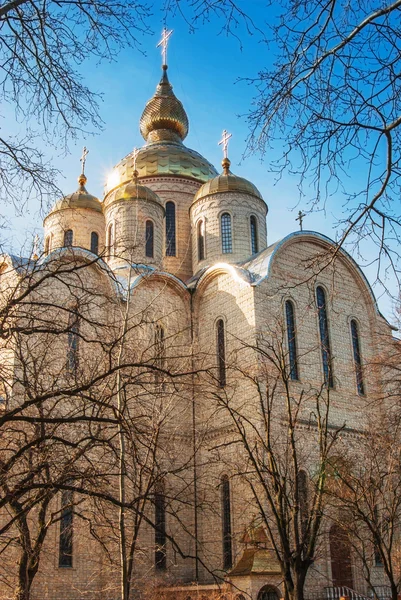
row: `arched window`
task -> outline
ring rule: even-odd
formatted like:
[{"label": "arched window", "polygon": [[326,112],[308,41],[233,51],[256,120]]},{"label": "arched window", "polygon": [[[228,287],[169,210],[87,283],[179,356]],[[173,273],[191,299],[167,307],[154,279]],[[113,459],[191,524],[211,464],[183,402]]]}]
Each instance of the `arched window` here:
[{"label": "arched window", "polygon": [[267,585],[268,586],[264,586],[259,592],[258,595],[257,600],[279,600],[279,595],[276,590],[272,587]]},{"label": "arched window", "polygon": [[217,353],[218,381],[219,387],[224,387],[226,384],[226,365],[225,332],[224,321],[221,319],[219,319],[216,324],[217,334]]},{"label": "arched window", "polygon": [[98,254],[99,246],[99,237],[97,233],[96,232],[92,232],[91,235],[91,252],[95,254]]},{"label": "arched window", "polygon": [[45,240],[45,244],[44,251],[45,255],[48,255],[50,252],[50,243],[51,235],[47,236]]},{"label": "arched window", "polygon": [[253,214],[250,218],[250,223],[251,245],[251,253],[255,255],[258,251],[258,237],[257,224],[257,220],[256,218]]},{"label": "arched window", "polygon": [[301,530],[304,535],[307,527],[308,517],[308,492],[307,475],[304,470],[300,470],[297,474],[297,479],[298,497],[299,507],[301,526]]},{"label": "arched window", "polygon": [[198,254],[198,261],[204,260],[205,256],[205,241],[204,226],[204,222],[205,221],[201,220],[198,223],[197,228],[197,232]]},{"label": "arched window", "polygon": [[320,286],[316,290],[316,295],[318,312],[319,324],[320,340],[322,356],[323,370],[324,382],[329,388],[333,387],[333,375],[332,366],[330,345],[327,314],[326,301],[326,297],[324,289]]},{"label": "arched window", "polygon": [[108,256],[111,256],[112,252],[112,249],[114,245],[114,227],[112,222],[108,227],[107,232],[107,244]]},{"label": "arched window", "polygon": [[289,375],[290,379],[295,380],[299,379],[298,373],[297,354],[296,339],[295,316],[295,312],[293,303],[288,299],[285,303],[286,322],[287,330],[288,349],[289,361]]},{"label": "arched window", "polygon": [[59,567],[73,567],[72,557],[73,559],[73,492],[69,490],[63,490],[61,496],[60,532],[59,543]]},{"label": "arched window", "polygon": [[222,513],[223,544],[223,567],[227,572],[232,566],[232,543],[231,520],[231,510],[230,487],[230,482],[228,476],[224,475],[221,479],[221,491]]},{"label": "arched window", "polygon": [[232,234],[231,215],[228,213],[223,213],[221,216],[221,230],[222,252],[225,254],[232,253]]},{"label": "arched window", "polygon": [[165,496],[162,491],[157,491],[155,494],[155,568],[158,570],[166,570],[167,563],[166,548],[166,519]]},{"label": "arched window", "polygon": [[170,201],[166,203],[166,256],[176,256],[176,208],[174,202]]},{"label": "arched window", "polygon": [[[155,340],[154,338],[155,350],[156,365],[159,369],[163,369],[165,366],[165,334],[164,329],[161,325],[157,324],[155,328]],[[161,371],[155,371],[155,377],[156,383],[160,383],[163,377]]]},{"label": "arched window", "polygon": [[352,319],[350,324],[351,328],[351,332],[353,353],[354,362],[356,377],[357,390],[359,395],[364,395],[364,386],[362,366],[360,347],[359,335],[358,326],[356,320]]},{"label": "arched window", "polygon": [[78,366],[79,362],[79,317],[76,312],[72,312],[69,317],[68,328],[68,338],[67,361],[67,370],[70,374],[74,374]]},{"label": "arched window", "polygon": [[73,230],[69,229],[70,230],[65,231],[64,236],[64,244],[63,242],[64,247],[71,247],[73,244]]},{"label": "arched window", "polygon": [[145,224],[145,253],[146,257],[148,257],[153,258],[154,254],[154,225],[152,221],[151,220],[147,220]]}]

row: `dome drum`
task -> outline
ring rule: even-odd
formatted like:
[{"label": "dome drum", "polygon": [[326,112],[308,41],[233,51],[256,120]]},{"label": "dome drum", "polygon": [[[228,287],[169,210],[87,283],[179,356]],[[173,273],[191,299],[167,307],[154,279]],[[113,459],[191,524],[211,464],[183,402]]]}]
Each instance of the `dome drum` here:
[{"label": "dome drum", "polygon": [[148,188],[134,182],[130,182],[114,190],[107,195],[104,202],[104,207],[106,223],[106,259],[112,268],[126,263],[145,264],[161,267],[162,261],[164,214],[164,207],[157,194]]}]

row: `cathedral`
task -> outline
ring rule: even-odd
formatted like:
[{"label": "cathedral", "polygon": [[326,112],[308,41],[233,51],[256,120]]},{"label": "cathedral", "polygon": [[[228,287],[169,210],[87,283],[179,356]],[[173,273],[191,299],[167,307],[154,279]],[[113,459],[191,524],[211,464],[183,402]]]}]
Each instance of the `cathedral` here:
[{"label": "cathedral", "polygon": [[[164,63],[159,81],[138,122],[145,145],[127,155],[113,169],[102,200],[92,195],[83,167],[77,190],[59,200],[44,219],[43,253],[25,261],[12,256],[3,257],[2,294],[10,299],[9,286],[30,285],[31,306],[22,319],[31,325],[37,342],[33,347],[24,337],[22,350],[3,346],[3,354],[13,365],[2,378],[5,410],[18,410],[18,402],[40,396],[51,415],[91,414],[91,426],[84,418],[73,434],[52,431],[50,444],[63,435],[69,439],[70,450],[53,449],[68,466],[68,477],[59,465],[51,476],[61,482],[58,492],[49,497],[46,529],[29,596],[15,596],[24,533],[14,503],[8,510],[18,527],[4,530],[2,545],[1,597],[46,600],[120,599],[121,561],[126,560],[125,578],[131,582],[127,597],[176,598],[186,600],[223,598],[277,600],[286,595],[281,555],[272,542],[276,525],[269,525],[269,489],[256,474],[271,446],[262,452],[255,439],[273,439],[281,468],[298,482],[287,460],[288,406],[298,398],[296,445],[305,489],[313,485],[317,465],[323,460],[319,448],[316,406],[325,406],[329,432],[341,431],[341,443],[350,445],[367,424],[369,407],[381,388],[378,373],[369,368],[384,341],[391,343],[391,328],[379,311],[369,283],[354,260],[324,235],[301,229],[271,243],[267,239],[267,202],[252,182],[232,172],[228,149],[229,133],[222,132],[223,161],[218,170],[198,152],[184,145],[190,124],[183,105],[175,94]],[[333,525],[323,522],[318,534],[311,568],[305,580],[306,600],[351,596],[360,599],[367,594],[355,557],[344,539],[334,540]],[[83,467],[82,453],[72,469],[70,461],[80,437],[91,428],[90,460]],[[111,416],[117,409],[135,429],[114,427]],[[42,495],[32,513],[32,537],[37,536],[41,504]],[[382,583],[382,565],[373,565],[374,577]],[[39,484],[46,489],[47,470]],[[46,427],[57,427],[49,416]],[[108,398],[94,410],[98,398]],[[107,505],[109,496],[121,501]],[[108,364],[107,378],[99,373]],[[124,455],[128,466],[117,465]]]}]

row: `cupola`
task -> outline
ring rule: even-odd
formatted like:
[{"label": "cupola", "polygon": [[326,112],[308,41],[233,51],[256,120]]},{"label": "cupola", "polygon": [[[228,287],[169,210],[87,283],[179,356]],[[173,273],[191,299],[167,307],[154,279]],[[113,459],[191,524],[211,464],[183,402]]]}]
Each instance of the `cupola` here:
[{"label": "cupola", "polygon": [[[242,177],[237,176],[230,171],[230,161],[227,156],[227,146],[224,150],[225,154],[222,164],[223,170],[221,174],[211,179],[202,185],[196,194],[190,209],[192,236],[192,252],[194,273],[204,267],[220,262],[236,263],[247,259],[267,246],[266,217],[268,209],[259,191],[254,184]],[[229,134],[223,131],[223,139]]]},{"label": "cupola", "polygon": [[44,250],[46,254],[57,248],[74,246],[84,248],[96,254],[101,254],[104,248],[104,217],[100,200],[86,190],[87,178],[83,171],[78,178],[79,185],[78,190],[58,200],[44,220]]},{"label": "cupola", "polygon": [[134,179],[110,191],[104,198],[104,211],[106,223],[106,259],[112,268],[126,263],[145,264],[160,267],[162,262],[164,207],[162,202],[156,193],[149,188],[139,183],[137,170],[134,170]]}]

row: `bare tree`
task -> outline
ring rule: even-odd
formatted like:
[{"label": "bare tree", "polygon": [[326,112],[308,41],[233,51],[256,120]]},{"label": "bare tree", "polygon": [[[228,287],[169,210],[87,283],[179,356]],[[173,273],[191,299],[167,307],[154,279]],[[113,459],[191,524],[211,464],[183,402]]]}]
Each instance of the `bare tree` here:
[{"label": "bare tree", "polygon": [[[264,531],[268,548],[279,566],[284,587],[284,595],[287,600],[303,600],[306,577],[318,556],[326,509],[327,465],[336,448],[341,428],[331,422],[330,390],[323,385],[318,389],[305,385],[294,388],[285,341],[285,329],[281,323],[277,323],[277,328],[260,335],[256,345],[237,340],[238,347],[232,358],[226,358],[228,384],[224,390],[212,393],[216,403],[216,410],[220,418],[224,418],[231,433],[214,448],[222,462],[228,451],[231,478],[240,485],[243,502],[247,496],[254,512],[253,525]],[[237,390],[242,386],[242,394]]]},{"label": "bare tree", "polygon": [[89,56],[98,60],[113,60],[120,49],[128,45],[140,47],[139,37],[149,32],[147,21],[150,14],[150,6],[145,2],[128,2],[124,0],[52,1],[17,0],[0,3],[0,55],[1,71],[0,100],[14,111],[18,123],[23,123],[22,134],[17,135],[5,130],[0,138],[0,176],[2,201],[12,201],[20,208],[22,202],[35,194],[40,197],[53,196],[57,189],[55,185],[55,173],[48,160],[37,147],[39,141],[44,139],[48,145],[66,147],[68,140],[82,133],[101,126],[97,103],[99,96],[89,89],[85,83],[79,68]]}]

